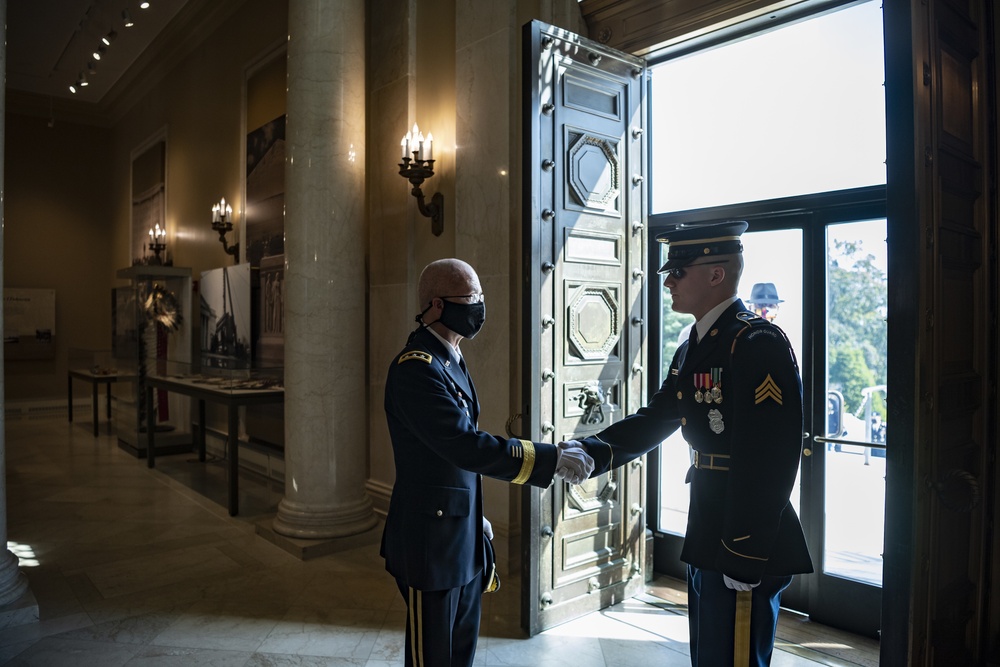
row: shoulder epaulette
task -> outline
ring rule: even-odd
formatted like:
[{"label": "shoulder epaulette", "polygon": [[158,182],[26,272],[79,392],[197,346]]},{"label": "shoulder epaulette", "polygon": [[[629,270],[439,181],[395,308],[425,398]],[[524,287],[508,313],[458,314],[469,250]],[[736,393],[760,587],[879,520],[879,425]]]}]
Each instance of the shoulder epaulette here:
[{"label": "shoulder epaulette", "polygon": [[429,364],[432,362],[432,355],[429,353],[421,351],[410,351],[400,356],[396,364],[400,364],[405,361],[414,360],[419,360]]},{"label": "shoulder epaulette", "polygon": [[761,334],[771,337],[783,340],[792,356],[793,361],[798,370],[797,360],[795,358],[794,351],[789,340],[784,332],[780,327],[750,311],[741,311],[735,316],[745,325],[736,333],[731,346],[730,355],[734,354],[737,341],[740,339],[741,335],[749,331],[750,333],[745,340],[751,340]]},{"label": "shoulder epaulette", "polygon": [[744,323],[745,326],[750,327],[766,325],[770,324],[767,320],[750,311],[741,311],[736,314],[737,319]]}]

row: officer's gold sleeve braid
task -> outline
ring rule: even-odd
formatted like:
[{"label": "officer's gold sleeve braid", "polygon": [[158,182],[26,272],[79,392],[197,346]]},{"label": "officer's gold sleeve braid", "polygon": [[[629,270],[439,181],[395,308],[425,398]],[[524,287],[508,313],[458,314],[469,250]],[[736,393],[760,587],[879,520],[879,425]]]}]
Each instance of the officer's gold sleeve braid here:
[{"label": "officer's gold sleeve braid", "polygon": [[522,466],[517,476],[511,482],[515,484],[524,484],[529,478],[533,470],[535,459],[535,448],[533,442],[526,440],[520,440],[522,457]]}]

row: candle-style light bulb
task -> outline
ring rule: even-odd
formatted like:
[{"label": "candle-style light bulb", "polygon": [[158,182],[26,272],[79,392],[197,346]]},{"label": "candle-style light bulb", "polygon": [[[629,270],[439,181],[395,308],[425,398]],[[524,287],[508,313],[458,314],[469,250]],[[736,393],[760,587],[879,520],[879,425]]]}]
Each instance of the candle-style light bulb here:
[{"label": "candle-style light bulb", "polygon": [[404,159],[408,157],[407,152],[406,139],[405,135],[401,140],[401,157]]},{"label": "candle-style light bulb", "polygon": [[423,160],[424,158],[424,137],[422,133],[420,133],[417,138],[417,147],[418,159]]},{"label": "candle-style light bulb", "polygon": [[432,133],[428,133],[423,145],[424,151],[424,160],[433,160],[433,151],[432,144],[433,138]]}]

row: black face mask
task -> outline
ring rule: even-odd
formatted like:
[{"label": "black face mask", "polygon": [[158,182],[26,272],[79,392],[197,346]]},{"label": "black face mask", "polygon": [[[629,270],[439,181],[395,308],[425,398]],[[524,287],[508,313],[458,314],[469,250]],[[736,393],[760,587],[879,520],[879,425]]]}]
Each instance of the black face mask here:
[{"label": "black face mask", "polygon": [[486,315],[485,302],[481,302],[469,304],[460,304],[444,300],[444,306],[439,321],[450,330],[467,339],[472,339],[477,335],[484,325]]}]

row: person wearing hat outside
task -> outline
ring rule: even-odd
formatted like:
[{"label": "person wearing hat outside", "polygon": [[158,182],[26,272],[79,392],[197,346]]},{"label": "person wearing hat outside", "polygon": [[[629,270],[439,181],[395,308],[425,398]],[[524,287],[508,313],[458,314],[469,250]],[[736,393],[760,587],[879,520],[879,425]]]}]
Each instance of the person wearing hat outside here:
[{"label": "person wearing hat outside", "polygon": [[767,282],[765,283],[756,283],[752,286],[750,298],[746,302],[752,309],[755,314],[771,322],[777,317],[779,305],[785,301],[778,298],[778,294],[774,283]]},{"label": "person wearing hat outside", "polygon": [[653,449],[679,428],[693,451],[686,480],[690,485],[690,509],[681,558],[687,565],[691,663],[696,667],[770,665],[781,594],[795,574],[813,571],[801,524],[789,501],[799,464],[803,430],[801,382],[793,351],[782,330],[747,309],[736,295],[743,265],[741,236],[748,224],[740,221],[704,226],[681,226],[656,238],[669,244],[668,262],[660,269],[675,311],[696,316],[690,339],[678,346],[665,381],[646,406],[594,436],[559,444],[571,448],[582,444],[595,460],[595,476],[627,463]]},{"label": "person wearing hat outside", "polygon": [[472,667],[478,638],[483,593],[498,582],[491,574],[492,527],[484,515],[482,476],[546,488],[559,470],[561,478],[585,480],[593,469],[593,461],[581,448],[565,449],[552,444],[495,436],[478,429],[480,405],[458,344],[464,339],[473,339],[485,323],[485,300],[477,274],[469,264],[457,259],[442,259],[426,265],[418,280],[419,326],[391,363],[386,382],[384,404],[393,451],[396,474],[382,539],[381,552],[406,604],[405,667]]}]

